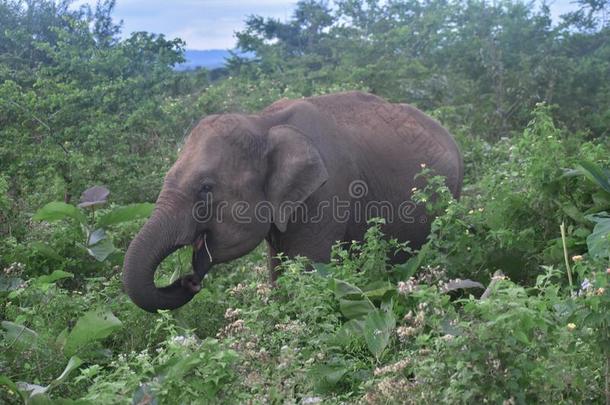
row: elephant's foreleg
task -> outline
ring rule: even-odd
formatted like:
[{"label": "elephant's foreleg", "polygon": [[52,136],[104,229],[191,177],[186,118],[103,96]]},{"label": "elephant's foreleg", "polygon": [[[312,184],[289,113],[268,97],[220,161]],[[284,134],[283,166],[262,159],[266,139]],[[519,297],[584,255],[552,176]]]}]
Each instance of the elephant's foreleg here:
[{"label": "elephant's foreleg", "polygon": [[275,286],[279,271],[277,268],[281,264],[277,257],[277,253],[276,249],[272,247],[270,243],[266,240],[267,250],[267,263],[269,274],[269,279],[271,286]]}]

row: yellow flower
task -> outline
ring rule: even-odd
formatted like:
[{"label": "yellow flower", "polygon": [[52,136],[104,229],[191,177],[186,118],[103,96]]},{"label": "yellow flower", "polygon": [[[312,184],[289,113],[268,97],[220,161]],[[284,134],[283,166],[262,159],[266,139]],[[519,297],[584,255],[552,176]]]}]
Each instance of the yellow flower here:
[{"label": "yellow flower", "polygon": [[567,324],[567,328],[570,332],[571,331],[575,330],[576,326],[574,323],[569,323]]},{"label": "yellow flower", "polygon": [[581,255],[576,255],[572,257],[572,261],[574,262],[578,262],[583,260],[583,256]]}]

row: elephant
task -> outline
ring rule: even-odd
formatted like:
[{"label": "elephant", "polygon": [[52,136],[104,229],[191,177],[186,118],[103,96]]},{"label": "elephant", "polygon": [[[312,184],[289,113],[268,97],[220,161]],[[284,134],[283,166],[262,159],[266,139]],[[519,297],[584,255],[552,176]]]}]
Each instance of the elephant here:
[{"label": "elephant", "polygon": [[[201,288],[201,281],[213,264],[228,262],[245,255],[266,240],[269,271],[274,275],[279,252],[288,257],[303,256],[314,262],[329,262],[334,243],[362,240],[370,217],[384,217],[383,233],[416,249],[425,242],[430,230],[431,219],[424,205],[414,203],[411,197],[415,188],[425,186],[424,179],[416,176],[425,166],[434,173],[445,177],[447,186],[455,198],[459,198],[463,179],[463,162],[460,150],[453,138],[439,123],[413,106],[388,102],[377,96],[362,92],[343,92],[293,100],[281,99],[257,114],[221,114],[204,117],[190,132],[176,161],[166,175],[153,212],[129,246],[124,259],[123,280],[124,290],[136,305],[149,312],[178,308],[190,301]],[[156,287],[154,280],[155,268],[178,248],[193,245],[192,265],[193,272],[164,287]],[[399,254],[393,261],[405,260]]]}]

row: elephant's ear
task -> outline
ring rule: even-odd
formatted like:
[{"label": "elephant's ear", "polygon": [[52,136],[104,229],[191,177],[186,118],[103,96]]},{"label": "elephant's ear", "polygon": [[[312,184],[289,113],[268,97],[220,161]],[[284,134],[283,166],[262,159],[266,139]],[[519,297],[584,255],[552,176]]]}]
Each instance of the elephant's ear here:
[{"label": "elephant's ear", "polygon": [[269,168],[266,180],[266,195],[273,208],[273,221],[278,229],[282,232],[286,231],[287,223],[296,206],[306,199],[327,181],[328,173],[319,152],[306,136],[295,127],[284,125],[272,127],[268,135],[268,145],[266,153]]}]

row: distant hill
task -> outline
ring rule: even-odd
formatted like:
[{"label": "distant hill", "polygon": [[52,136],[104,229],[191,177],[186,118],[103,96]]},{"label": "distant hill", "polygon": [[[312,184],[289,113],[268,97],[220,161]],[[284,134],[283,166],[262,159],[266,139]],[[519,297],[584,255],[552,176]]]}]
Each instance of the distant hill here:
[{"label": "distant hill", "polygon": [[209,69],[219,68],[224,66],[226,58],[230,57],[229,50],[215,49],[209,50],[185,50],[185,56],[186,62],[176,66],[176,70],[187,70],[194,69],[198,67],[203,67]]}]

